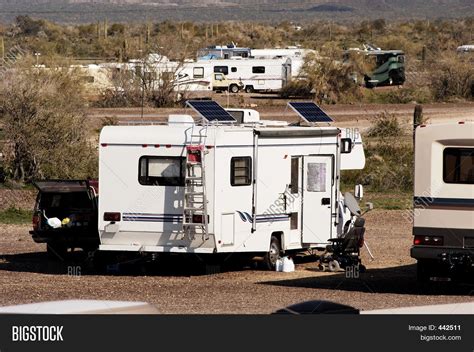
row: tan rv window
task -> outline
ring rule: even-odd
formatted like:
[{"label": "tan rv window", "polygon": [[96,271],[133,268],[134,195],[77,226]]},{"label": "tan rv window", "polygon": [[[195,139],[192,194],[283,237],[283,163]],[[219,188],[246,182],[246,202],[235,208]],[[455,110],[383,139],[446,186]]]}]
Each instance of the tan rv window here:
[{"label": "tan rv window", "polygon": [[193,70],[193,78],[204,78],[204,68],[202,67],[195,67]]},{"label": "tan rv window", "polygon": [[139,161],[139,183],[142,185],[165,186],[184,186],[184,169],[185,171],[184,162],[185,158],[181,157],[168,157],[142,156]]},{"label": "tan rv window", "polygon": [[474,148],[445,148],[443,155],[443,179],[445,183],[466,184],[474,184]]},{"label": "tan rv window", "polygon": [[233,157],[231,160],[231,186],[246,186],[251,184],[251,157]]}]

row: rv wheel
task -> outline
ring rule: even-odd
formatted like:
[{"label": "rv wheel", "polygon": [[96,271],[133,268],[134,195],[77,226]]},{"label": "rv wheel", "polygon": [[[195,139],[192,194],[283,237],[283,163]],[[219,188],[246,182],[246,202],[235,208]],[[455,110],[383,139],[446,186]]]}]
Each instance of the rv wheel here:
[{"label": "rv wheel", "polygon": [[246,86],[245,88],[245,92],[248,93],[253,93],[254,89],[253,86]]},{"label": "rv wheel", "polygon": [[264,257],[263,264],[263,265],[265,269],[270,270],[275,270],[277,260],[280,258],[281,249],[281,245],[279,240],[276,236],[272,236],[271,238],[269,252],[268,251]]},{"label": "rv wheel", "polygon": [[229,88],[230,92],[233,93],[237,93],[239,92],[239,88],[236,84],[232,84]]}]

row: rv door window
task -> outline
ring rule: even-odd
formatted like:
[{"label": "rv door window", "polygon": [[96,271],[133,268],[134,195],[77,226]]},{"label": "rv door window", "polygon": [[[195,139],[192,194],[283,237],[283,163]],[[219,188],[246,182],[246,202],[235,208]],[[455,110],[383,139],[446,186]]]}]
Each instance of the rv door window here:
[{"label": "rv door window", "polygon": [[204,68],[202,67],[195,67],[193,70],[193,78],[204,78]]},{"label": "rv door window", "polygon": [[139,183],[142,185],[167,186],[184,186],[184,162],[185,158],[181,157],[168,157],[142,156],[139,161]]},{"label": "rv door window", "polygon": [[225,75],[229,74],[228,73],[228,66],[215,66],[214,69],[214,73],[223,73]]},{"label": "rv door window", "polygon": [[307,192],[326,192],[326,163],[308,163],[307,176]]},{"label": "rv door window", "polygon": [[251,157],[233,157],[231,160],[231,186],[246,186],[251,184]]},{"label": "rv door window", "polygon": [[252,73],[257,74],[264,74],[265,72],[265,67],[263,66],[256,66],[252,67]]},{"label": "rv door window", "polygon": [[443,179],[445,183],[462,184],[474,184],[474,148],[450,148],[444,148],[443,159]]}]

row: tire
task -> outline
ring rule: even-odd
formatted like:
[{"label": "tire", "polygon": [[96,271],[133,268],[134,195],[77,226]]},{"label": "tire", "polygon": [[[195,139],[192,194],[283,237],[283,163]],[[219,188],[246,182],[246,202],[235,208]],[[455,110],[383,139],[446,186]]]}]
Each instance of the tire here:
[{"label": "tire", "polygon": [[341,268],[339,262],[335,260],[333,260],[328,263],[328,265],[329,271],[333,272],[337,272],[341,270]]},{"label": "tire", "polygon": [[281,245],[279,239],[275,236],[271,236],[270,246],[269,250],[270,251],[265,254],[264,259],[262,263],[263,264],[263,268],[267,270],[275,270],[277,261],[280,257],[281,249]]},{"label": "tire", "polygon": [[326,270],[326,266],[322,264],[319,264],[318,267],[319,270],[323,272],[327,271]]},{"label": "tire", "polygon": [[232,84],[231,86],[230,84],[229,90],[230,92],[236,94],[234,93],[238,93],[240,89],[239,88],[236,84]]},{"label": "tire", "polygon": [[62,261],[66,259],[67,251],[67,246],[64,244],[56,243],[52,242],[54,243],[48,243],[47,246],[47,254],[49,259],[54,260],[58,260]]},{"label": "tire", "polygon": [[253,86],[246,86],[245,88],[245,92],[248,93],[253,93],[254,91],[254,90]]}]

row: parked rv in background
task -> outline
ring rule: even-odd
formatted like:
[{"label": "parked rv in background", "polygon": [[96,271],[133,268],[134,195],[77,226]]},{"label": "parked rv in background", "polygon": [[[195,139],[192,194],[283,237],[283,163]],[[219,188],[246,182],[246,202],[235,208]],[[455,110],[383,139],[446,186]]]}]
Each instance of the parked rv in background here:
[{"label": "parked rv in background", "polygon": [[229,59],[238,57],[241,58],[249,58],[251,55],[251,49],[243,47],[237,47],[237,45],[233,43],[230,44],[219,46],[218,45],[214,46],[210,46],[205,48],[199,49],[197,53],[197,60],[202,60],[225,59]]},{"label": "parked rv in background", "polygon": [[457,48],[457,52],[462,53],[470,53],[474,52],[474,45],[462,45]]},{"label": "parked rv in background", "polygon": [[403,51],[399,50],[383,50],[369,45],[365,45],[364,49],[355,48],[351,48],[344,53],[344,61],[350,60],[351,53],[355,53],[363,56],[369,66],[372,68],[371,72],[364,72],[364,78],[365,86],[368,88],[373,88],[379,86],[403,85],[405,81],[405,55]]},{"label": "parked rv in background", "polygon": [[411,250],[411,256],[417,260],[418,276],[419,281],[427,281],[439,276],[449,276],[458,272],[472,272],[474,260],[474,122],[460,122],[431,125],[421,125],[416,130],[413,226],[414,241]]}]

